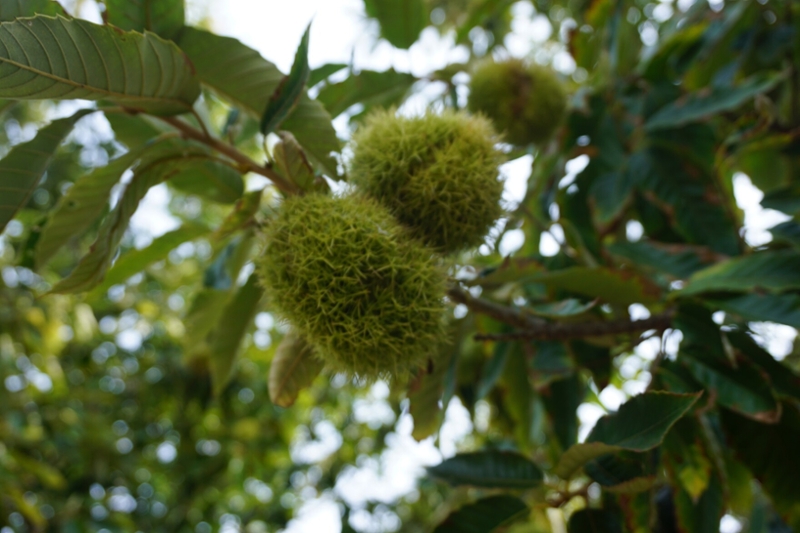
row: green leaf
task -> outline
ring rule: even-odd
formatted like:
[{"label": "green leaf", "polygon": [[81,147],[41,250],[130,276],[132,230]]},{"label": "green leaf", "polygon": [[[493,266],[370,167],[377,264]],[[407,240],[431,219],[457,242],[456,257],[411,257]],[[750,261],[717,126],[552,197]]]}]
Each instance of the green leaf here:
[{"label": "green leaf", "polygon": [[116,140],[127,146],[130,149],[135,149],[161,134],[171,129],[165,123],[157,123],[155,119],[142,114],[133,114],[109,112],[105,114],[114,132]]},{"label": "green leaf", "polygon": [[578,430],[578,424],[577,409],[585,398],[587,388],[576,373],[567,378],[551,381],[545,389],[540,392],[546,410],[551,420],[555,435],[562,450],[565,450],[577,442]]},{"label": "green leaf", "polygon": [[365,113],[374,107],[390,107],[401,102],[417,79],[412,74],[402,73],[392,69],[382,72],[363,70],[356,74],[352,74],[342,82],[327,85],[320,90],[316,99],[325,105],[332,117],[336,117],[354,105],[361,104],[365,107],[361,113]]},{"label": "green leaf", "polygon": [[321,360],[314,355],[314,348],[295,332],[291,330],[278,347],[270,366],[269,379],[268,379],[270,399],[276,405],[283,407],[290,407],[295,401],[300,391],[309,386],[319,374],[324,366]]},{"label": "green leaf", "polygon": [[524,308],[525,310],[537,316],[553,319],[572,317],[584,314],[596,306],[597,301],[585,303],[576,299],[567,299],[562,301],[530,304]]},{"label": "green leaf", "polygon": [[453,486],[461,486],[466,485],[487,488],[520,489],[536,487],[541,484],[543,477],[541,470],[531,461],[526,457],[515,452],[493,450],[479,452],[459,454],[435,466],[427,468],[428,474]]},{"label": "green leaf", "polygon": [[785,363],[777,361],[770,353],[760,346],[748,335],[742,331],[730,331],[725,334],[731,345],[739,354],[759,367],[761,371],[766,372],[774,389],[778,394],[792,398],[800,401],[800,376]]},{"label": "green leaf", "polygon": [[184,0],[159,0],[155,1],[105,0],[106,9],[105,14],[106,22],[125,30],[134,30],[140,32],[146,30],[156,33],[165,38],[172,39],[183,28],[185,15]]},{"label": "green leaf", "polygon": [[[219,36],[196,28],[187,27],[182,30],[178,42],[192,62],[201,81],[233,104],[254,117],[260,119],[267,105],[270,95],[274,93],[283,78],[283,74],[273,64],[266,60],[257,52],[233,38]],[[295,109],[286,119],[281,127],[294,135],[314,162],[330,177],[337,178],[337,163],[331,153],[339,151],[341,147],[331,122],[331,118],[320,103],[312,100],[304,95],[299,100]]]},{"label": "green leaf", "polygon": [[647,130],[654,130],[681,126],[729,110],[735,109],[760,94],[769,90],[782,80],[783,76],[763,76],[759,75],[750,78],[737,86],[728,86],[702,90],[688,95],[663,107],[648,120],[645,126]]},{"label": "green leaf", "polygon": [[219,240],[244,227],[252,223],[255,215],[259,210],[263,193],[263,190],[255,190],[246,193],[239,199],[233,209],[228,215],[216,231],[214,235],[215,240]]},{"label": "green leaf", "polygon": [[588,461],[606,454],[624,450],[643,452],[658,446],[674,423],[684,415],[699,398],[701,394],[675,394],[663,392],[648,392],[632,398],[623,404],[616,413],[602,417],[589,434],[585,443],[574,445],[563,454],[553,473],[565,479],[569,478]]},{"label": "green leaf", "polygon": [[800,478],[797,474],[800,470],[800,457],[797,452],[797,444],[800,440],[800,415],[796,404],[787,401],[782,407],[783,414],[778,424],[768,425],[759,423],[726,410],[722,410],[721,417],[722,425],[729,444],[734,450],[736,455],[750,470],[773,501],[776,509],[786,518],[800,519]]},{"label": "green leaf", "polygon": [[462,332],[461,324],[457,321],[449,326],[447,336],[438,351],[437,357],[431,359],[428,364],[428,368],[419,372],[408,386],[409,411],[414,421],[414,427],[412,435],[416,440],[420,441],[432,435],[439,429],[443,419],[443,411],[441,405],[447,406],[448,399],[444,398],[445,392],[445,383],[449,373],[453,371],[453,367],[457,362],[457,350]]},{"label": "green leaf", "polygon": [[610,253],[624,258],[630,262],[633,267],[644,268],[663,273],[677,279],[685,279],[689,277],[695,272],[704,268],[713,259],[713,254],[709,251],[704,255],[701,250],[689,246],[671,245],[651,241],[625,242],[610,243],[606,248]]},{"label": "green leaf", "polygon": [[755,252],[748,256],[733,258],[700,271],[693,275],[689,282],[678,294],[685,296],[711,291],[749,291],[754,289],[777,290],[795,289],[800,288],[800,252],[793,250]]},{"label": "green leaf", "polygon": [[195,195],[214,202],[228,204],[236,202],[244,192],[244,182],[240,171],[221,161],[212,159],[197,160],[191,165],[170,178],[169,185],[185,193]]},{"label": "green leaf", "polygon": [[34,139],[14,146],[0,162],[0,175],[3,179],[0,183],[0,234],[9,221],[13,219],[18,210],[26,205],[30,196],[40,181],[61,143],[79,119],[93,111],[89,110],[82,110],[68,118],[56,120],[39,131]]},{"label": "green leaf", "polygon": [[148,33],[144,35],[134,32],[122,32],[112,27],[93,24],[84,20],[37,16],[30,19],[0,23],[0,97],[19,99],[70,99],[109,100],[121,105],[153,114],[171,115],[190,111],[200,92],[199,85],[189,62],[175,44]]},{"label": "green leaf", "polygon": [[623,533],[622,521],[622,517],[618,514],[608,510],[592,509],[583,509],[573,513],[570,517],[567,527],[568,533]]},{"label": "green leaf", "polygon": [[507,342],[497,342],[495,346],[492,356],[485,365],[481,373],[481,378],[477,385],[475,396],[476,401],[485,398],[491,391],[502,375],[509,353],[511,343]]},{"label": "green leaf", "polygon": [[687,492],[680,488],[675,492],[675,501],[676,515],[682,531],[689,533],[704,533],[710,531],[718,531],[720,522],[725,510],[725,504],[722,486],[716,475],[712,475],[708,487],[698,499],[694,500]]},{"label": "green leaf", "polygon": [[342,63],[328,63],[311,70],[307,84],[308,87],[313,87],[319,83],[326,80],[332,75],[348,67],[349,65]]},{"label": "green leaf", "polygon": [[746,320],[759,321],[769,321],[788,325],[800,329],[800,295],[794,294],[774,294],[754,293],[723,299],[710,300],[709,302],[726,312],[741,317]]},{"label": "green leaf", "polygon": [[761,202],[761,205],[765,208],[778,210],[790,215],[796,215],[800,214],[800,184],[794,183],[788,186],[783,187],[767,192]]},{"label": "green leaf", "polygon": [[284,77],[273,92],[261,117],[260,128],[261,133],[265,135],[276,130],[296,106],[300,98],[304,93],[310,72],[308,61],[309,38],[311,26],[310,22],[303,35],[299,46],[296,52],[293,65],[288,75]]},{"label": "green leaf", "polygon": [[796,248],[800,247],[800,223],[796,219],[781,223],[769,229],[776,241],[781,241],[791,244]]},{"label": "green leaf", "polygon": [[395,47],[407,50],[416,40],[427,24],[427,8],[423,0],[365,0],[366,7],[368,15],[377,19],[381,27],[381,35]]},{"label": "green leaf", "polygon": [[97,237],[90,249],[67,278],[61,280],[52,288],[51,293],[72,293],[90,290],[102,281],[106,271],[113,261],[114,255],[132,216],[143,198],[150,188],[181,172],[196,158],[202,160],[208,157],[204,149],[186,147],[176,150],[174,146],[168,146],[160,153],[141,163],[134,171],[134,175],[115,207],[103,221]]},{"label": "green leaf", "polygon": [[224,310],[210,341],[209,363],[214,394],[219,396],[230,380],[242,340],[247,330],[259,309],[259,303],[264,293],[263,289],[259,283],[256,274],[251,274],[246,283],[239,288]]},{"label": "green leaf", "polygon": [[302,190],[307,191],[315,184],[316,177],[313,169],[301,147],[294,136],[288,132],[282,131],[278,133],[281,140],[274,145],[273,150],[273,155],[276,165],[283,176],[288,180],[295,184]]},{"label": "green leaf", "polygon": [[602,267],[571,267],[565,269],[538,273],[530,277],[531,281],[541,282],[552,287],[603,300],[608,303],[626,305],[634,303],[654,303],[660,299],[661,290],[651,281],[629,270],[618,270]]},{"label": "green leaf", "polygon": [[38,268],[43,267],[62,246],[72,238],[80,235],[101,216],[108,207],[111,190],[120,180],[124,172],[135,164],[142,153],[138,150],[125,154],[110,162],[105,167],[100,167],[77,179],[51,212],[37,243],[35,262]]},{"label": "green leaf", "polygon": [[433,533],[491,533],[495,528],[524,515],[529,509],[521,500],[515,497],[504,495],[498,495],[482,499],[462,507],[451,514],[434,529]]},{"label": "green leaf", "polygon": [[17,18],[24,17],[30,17],[39,14],[49,15],[53,16],[58,15],[66,15],[64,9],[58,2],[50,0],[0,0],[0,21],[11,21]]},{"label": "green leaf", "polygon": [[769,384],[755,366],[745,360],[737,361],[735,368],[723,359],[706,354],[704,350],[689,346],[685,348],[682,345],[678,360],[686,364],[694,378],[713,394],[719,404],[762,422],[773,422],[780,418],[780,413],[778,403]]},{"label": "green leaf", "polygon": [[210,229],[206,226],[200,224],[187,222],[177,229],[166,233],[156,239],[148,246],[139,250],[132,250],[122,255],[108,271],[102,283],[93,289],[94,293],[102,293],[112,286],[124,282],[133,275],[143,271],[151,265],[166,258],[170,252],[183,243],[191,241],[209,233]]},{"label": "green leaf", "polygon": [[645,468],[642,455],[629,452],[604,455],[594,459],[584,465],[584,470],[587,475],[607,490],[611,490],[617,493],[629,493],[647,490],[652,486],[655,476],[649,476]]}]

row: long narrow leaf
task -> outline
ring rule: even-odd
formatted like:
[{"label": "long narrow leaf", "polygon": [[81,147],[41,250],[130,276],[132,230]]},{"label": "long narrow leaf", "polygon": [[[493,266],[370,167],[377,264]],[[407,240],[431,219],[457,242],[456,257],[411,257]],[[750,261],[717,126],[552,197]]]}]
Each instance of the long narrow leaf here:
[{"label": "long narrow leaf", "polygon": [[19,99],[69,99],[110,100],[122,105],[156,114],[177,114],[190,111],[200,91],[199,84],[186,57],[175,44],[164,40],[151,33],[123,32],[112,27],[97,25],[83,20],[60,17],[38,16],[0,24],[0,97]]},{"label": "long narrow leaf", "polygon": [[295,56],[294,62],[289,74],[283,78],[269,100],[262,116],[260,126],[261,132],[265,135],[274,131],[294,109],[303,93],[310,74],[310,70],[308,62],[308,55],[310,28],[310,23],[303,34]]},{"label": "long narrow leaf", "polygon": [[33,140],[15,146],[0,162],[0,234],[19,209],[24,206],[48,167],[58,147],[79,119],[93,111],[89,110],[82,110],[68,118],[60,119],[53,122],[39,131]]}]

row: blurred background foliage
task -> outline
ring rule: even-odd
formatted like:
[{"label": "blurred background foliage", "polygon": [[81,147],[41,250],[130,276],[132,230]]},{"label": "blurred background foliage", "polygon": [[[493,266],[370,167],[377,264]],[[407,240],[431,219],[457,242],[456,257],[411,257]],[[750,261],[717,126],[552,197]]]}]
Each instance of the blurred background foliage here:
[{"label": "blurred background foliage", "polygon": [[[2,532],[279,531],[318,497],[337,506],[329,531],[435,531],[584,532],[788,532],[800,529],[800,353],[796,344],[781,352],[770,335],[791,343],[800,324],[800,143],[800,4],[789,0],[728,1],[572,0],[364,0],[365,16],[375,20],[382,39],[399,49],[412,48],[429,26],[465,51],[464,60],[420,77],[408,72],[359,70],[348,64],[326,64],[311,71],[308,87],[346,136],[372,108],[397,106],[420,96],[431,106],[465,107],[470,68],[483,57],[524,56],[558,70],[572,93],[569,115],[555,139],[541,147],[506,147],[509,159],[531,163],[526,195],[478,251],[460,257],[452,273],[472,295],[511,307],[523,307],[552,324],[601,323],[667,315],[669,328],[552,340],[501,338],[515,328],[462,305],[454,306],[449,340],[439,359],[409,384],[362,385],[339,376],[320,375],[287,409],[270,403],[266,377],[286,327],[260,305],[250,261],[259,248],[257,229],[275,208],[276,191],[253,176],[218,174],[172,180],[160,191],[178,228],[154,239],[136,227],[124,233],[118,259],[100,284],[81,294],[46,294],[71,271],[98,234],[100,220],[83,220],[83,230],[43,264],[37,246],[49,213],[78,178],[171,129],[142,116],[108,113],[84,118],[58,150],[44,178],[0,238],[0,521]],[[706,394],[650,448],[616,448],[606,455],[586,457],[564,475],[559,462],[600,415],[644,390]],[[484,469],[446,463],[400,495],[353,504],[344,485],[358,483],[357,468],[393,472],[387,447],[415,439],[444,440],[444,408],[452,403],[471,418],[457,444],[460,451],[486,450]],[[217,91],[205,89],[196,114],[213,133],[257,160],[264,159],[257,123]],[[77,109],[73,103],[3,101],[0,154],[31,138],[47,122]],[[734,190],[743,179],[765,210],[783,213],[769,231],[751,235]],[[510,476],[498,485],[458,482],[456,474],[486,476],[497,468]],[[498,450],[516,450],[539,466],[519,465]],[[0,2],[2,19],[11,21],[15,2]],[[647,413],[630,419],[629,428],[647,427]],[[113,16],[121,2],[108,0],[102,10]],[[512,28],[545,28],[534,38]],[[165,214],[143,214],[154,225]],[[474,334],[502,337],[481,342]]]}]

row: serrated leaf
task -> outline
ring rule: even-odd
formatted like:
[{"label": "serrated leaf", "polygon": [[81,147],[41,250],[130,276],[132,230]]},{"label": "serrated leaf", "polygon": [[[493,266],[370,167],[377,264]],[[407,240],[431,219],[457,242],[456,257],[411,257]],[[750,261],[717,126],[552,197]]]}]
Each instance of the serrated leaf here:
[{"label": "serrated leaf", "polygon": [[365,0],[368,15],[377,19],[381,27],[381,36],[397,48],[408,49],[416,40],[427,24],[427,9],[423,0]]},{"label": "serrated leaf", "polygon": [[309,39],[311,24],[309,23],[301,39],[300,44],[297,49],[292,67],[288,75],[284,77],[273,92],[261,117],[260,126],[261,133],[265,135],[275,131],[296,106],[300,98],[304,93],[310,73],[308,62]]},{"label": "serrated leaf", "polygon": [[70,99],[109,100],[121,105],[155,114],[170,115],[190,111],[201,90],[186,56],[174,44],[149,33],[145,35],[134,32],[124,32],[108,26],[102,26],[78,19],[68,19],[61,17],[37,16],[33,18],[0,23],[0,97],[19,99]]},{"label": "serrated leaf", "polygon": [[655,480],[655,476],[649,475],[645,468],[642,457],[637,454],[627,453],[617,453],[604,455],[596,458],[584,465],[584,472],[605,489],[615,493],[633,493],[648,490]]},{"label": "serrated leaf", "polygon": [[0,0],[0,21],[11,21],[17,18],[24,17],[30,17],[39,14],[49,15],[53,16],[58,15],[66,15],[64,9],[58,2],[50,0]]},{"label": "serrated leaf", "polygon": [[240,344],[248,328],[252,324],[259,307],[264,291],[257,278],[256,274],[251,274],[246,283],[239,288],[226,307],[220,318],[210,342],[209,364],[214,394],[219,396],[230,380],[233,369],[238,356]]},{"label": "serrated leaf", "polygon": [[747,256],[734,258],[720,263],[695,273],[684,288],[678,293],[684,296],[711,291],[734,291],[741,292],[756,289],[777,290],[795,289],[800,288],[800,252],[793,250],[757,252]]},{"label": "serrated leaf", "polygon": [[623,521],[621,515],[610,510],[592,509],[583,509],[573,513],[570,517],[567,527],[568,533],[623,533]]},{"label": "serrated leaf", "polygon": [[278,133],[281,140],[274,145],[273,150],[273,156],[277,167],[281,174],[287,179],[298,186],[302,190],[308,190],[314,185],[316,176],[313,169],[301,147],[294,136],[288,132],[282,131]]},{"label": "serrated leaf", "polygon": [[320,372],[324,365],[314,354],[314,348],[309,344],[298,334],[291,331],[281,342],[271,363],[268,382],[270,398],[274,404],[283,407],[289,407],[294,403],[300,391],[309,386]]},{"label": "serrated leaf", "polygon": [[18,210],[26,205],[30,196],[40,181],[61,143],[79,119],[93,111],[89,110],[82,110],[68,118],[60,119],[39,130],[36,136],[31,140],[14,146],[0,162],[0,234],[11,219],[13,219]]},{"label": "serrated leaf", "polygon": [[208,157],[205,150],[188,146],[179,147],[169,146],[164,151],[139,164],[134,171],[134,175],[115,207],[103,221],[95,241],[68,277],[61,280],[50,291],[54,293],[72,293],[90,290],[102,281],[106,271],[110,267],[119,244],[126,230],[131,217],[150,188],[181,172],[195,158],[202,160]]},{"label": "serrated leaf", "polygon": [[500,526],[522,516],[530,510],[519,498],[505,495],[498,495],[482,499],[462,507],[451,514],[434,529],[433,533],[490,533]]},{"label": "serrated leaf", "polygon": [[453,486],[460,486],[464,485],[487,488],[521,489],[536,487],[542,483],[543,475],[540,469],[528,458],[515,452],[493,450],[479,452],[459,454],[442,462],[438,465],[427,468],[428,474]]},{"label": "serrated leaf", "polygon": [[120,180],[124,172],[135,164],[142,152],[137,150],[125,154],[77,179],[51,212],[37,243],[35,261],[38,269],[44,266],[55,253],[70,239],[81,234],[102,215],[109,205],[109,197],[112,189]]},{"label": "serrated leaf", "polygon": [[685,279],[689,277],[695,272],[701,270],[714,260],[714,254],[709,251],[705,254],[694,247],[675,245],[671,245],[650,241],[626,242],[611,243],[606,248],[610,253],[620,256],[630,261],[633,266],[663,273],[677,279]]},{"label": "serrated leaf", "polygon": [[800,470],[800,465],[796,442],[800,442],[800,414],[795,403],[786,401],[783,405],[783,416],[778,424],[768,425],[759,423],[726,410],[722,410],[721,415],[722,426],[727,437],[727,441],[737,456],[749,469],[773,501],[776,509],[785,517],[800,518],[800,478],[797,474]]},{"label": "serrated leaf", "polygon": [[743,82],[737,86],[727,86],[710,89],[705,89],[689,95],[663,107],[648,120],[645,126],[647,130],[653,130],[667,128],[672,128],[703,119],[721,112],[737,108],[757,95],[769,90],[782,80],[783,76],[776,76],[755,76]]},{"label": "serrated leaf", "polygon": [[659,300],[661,291],[654,283],[646,278],[628,270],[618,270],[602,267],[570,267],[565,269],[542,272],[533,275],[528,278],[532,281],[543,283],[549,286],[595,298],[599,298],[607,303],[626,305],[634,303],[653,303]]},{"label": "serrated leaf", "polygon": [[209,233],[210,229],[204,225],[186,222],[178,229],[166,233],[156,239],[148,246],[139,250],[132,250],[121,256],[107,273],[102,283],[92,290],[96,293],[104,292],[113,285],[125,282],[130,277],[144,270],[151,265],[167,258],[168,254],[182,243],[191,241]]},{"label": "serrated leaf", "polygon": [[744,318],[745,320],[774,322],[800,328],[800,295],[794,294],[774,294],[757,293],[743,295],[725,299],[714,299],[709,302],[726,312]]},{"label": "serrated leaf", "polygon": [[554,470],[555,474],[565,479],[569,478],[588,461],[606,454],[624,450],[643,452],[658,446],[674,423],[684,415],[702,394],[675,394],[663,392],[648,392],[634,397],[622,404],[616,413],[604,416],[597,422],[584,443],[574,445],[563,454]]},{"label": "serrated leaf", "polygon": [[172,39],[179,31],[183,27],[185,15],[184,0],[152,0],[148,1],[114,0],[105,0],[106,9],[105,14],[106,22],[125,30],[135,30],[141,32],[148,30],[168,39]]},{"label": "serrated leaf", "polygon": [[768,382],[757,370],[755,366],[744,360],[738,361],[735,367],[720,358],[707,355],[702,349],[692,346],[682,347],[678,357],[688,368],[694,378],[713,394],[717,403],[744,415],[763,422],[776,422],[780,417],[779,405]]},{"label": "serrated leaf", "polygon": [[[271,94],[273,94],[283,78],[283,74],[270,62],[265,59],[257,52],[233,38],[219,36],[196,28],[187,27],[182,30],[178,42],[194,65],[200,80],[230,102],[255,118],[261,119]],[[321,104],[303,95],[299,100],[294,110],[281,125],[281,129],[289,131],[295,136],[311,159],[330,177],[337,178],[337,162],[331,154],[339,151],[341,147],[329,115]]]},{"label": "serrated leaf", "polygon": [[336,117],[354,105],[361,104],[364,108],[361,113],[365,113],[374,107],[390,107],[401,102],[412,86],[418,80],[415,76],[390,69],[382,72],[363,70],[356,74],[352,74],[341,82],[326,85],[319,92],[317,100],[325,105],[332,117]]},{"label": "serrated leaf", "polygon": [[760,370],[766,373],[775,392],[781,395],[800,400],[800,376],[784,362],[777,361],[769,352],[760,346],[748,335],[742,331],[732,331],[725,334],[732,347],[748,360],[758,366]]}]

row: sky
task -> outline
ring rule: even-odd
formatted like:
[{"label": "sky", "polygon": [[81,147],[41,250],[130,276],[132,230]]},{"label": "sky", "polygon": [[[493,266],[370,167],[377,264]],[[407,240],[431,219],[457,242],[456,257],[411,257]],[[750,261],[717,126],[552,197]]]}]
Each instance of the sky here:
[{"label": "sky", "polygon": [[[357,69],[383,70],[391,68],[423,76],[452,62],[464,61],[468,54],[465,48],[454,45],[453,35],[442,37],[430,27],[409,51],[398,50],[378,38],[379,28],[364,15],[363,0],[187,0],[189,24],[208,19],[214,32],[240,39],[286,72],[291,66],[296,48],[307,25],[311,22],[309,62],[312,68],[331,62],[350,63]],[[410,436],[414,424],[407,413],[396,418],[386,400],[389,388],[379,382],[353,407],[356,418],[365,423],[394,424],[395,430],[388,438],[386,451],[378,458],[367,459],[345,471],[336,484],[335,495],[355,508],[363,507],[368,500],[392,503],[401,498],[414,498],[416,479],[424,472],[423,468],[455,454],[465,437],[473,430],[473,422],[457,398],[449,405],[438,443],[430,439],[418,443]],[[636,352],[620,362],[620,371],[627,381],[621,390],[613,386],[597,392],[602,405],[584,404],[579,409],[581,440],[585,437],[600,416],[619,407],[628,397],[643,392],[651,377],[643,369],[662,348],[660,339],[651,339],[638,345]],[[772,237],[766,229],[788,218],[784,214],[760,207],[761,193],[743,173],[734,177],[734,195],[745,216],[744,238],[752,246],[765,245]],[[178,226],[168,212],[169,191],[162,185],[150,191],[131,223],[138,245],[144,246],[153,238]],[[340,511],[331,494],[309,494],[285,533],[338,533]],[[528,1],[515,4],[512,31],[504,43],[508,53],[519,56],[548,39],[553,31],[547,19],[534,13]],[[322,420],[314,429],[319,439],[308,443],[299,435],[291,454],[297,462],[318,462],[337,450],[342,440],[331,424]],[[523,199],[533,157],[527,155],[503,166],[506,187],[503,200],[511,207]],[[778,359],[787,356],[797,331],[787,326],[761,323],[752,325],[760,340]],[[392,512],[362,510],[352,514],[353,526],[362,531],[398,530],[400,523]],[[563,233],[557,224],[541,238],[540,251],[545,255],[557,254]],[[584,155],[569,162],[559,187],[567,188],[589,161]],[[567,52],[556,49],[549,57],[556,68],[570,74],[575,66]],[[511,254],[522,245],[522,231],[513,229],[500,244],[502,253]],[[405,104],[404,112],[421,112],[429,101],[424,91]],[[667,334],[663,349],[673,356],[681,339],[679,331]],[[88,123],[85,127],[110,136],[110,131],[104,121]],[[228,516],[221,532],[240,531],[235,517]],[[90,1],[80,15],[90,20],[100,20]],[[632,318],[646,318],[650,313],[641,305],[630,308]],[[627,229],[631,239],[641,237],[641,226],[631,222]],[[727,533],[736,533],[737,524],[726,518],[721,529]],[[346,121],[335,121],[339,134],[347,134]],[[691,2],[679,0],[678,7]]]}]

